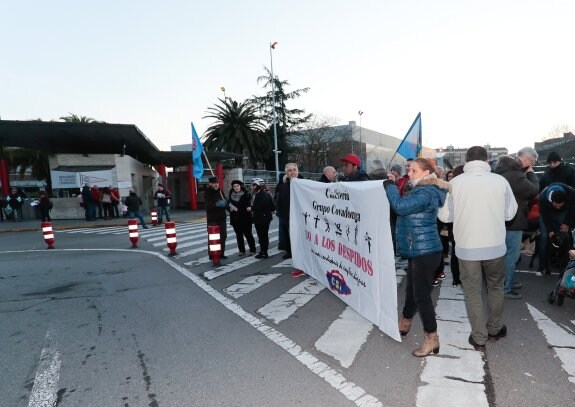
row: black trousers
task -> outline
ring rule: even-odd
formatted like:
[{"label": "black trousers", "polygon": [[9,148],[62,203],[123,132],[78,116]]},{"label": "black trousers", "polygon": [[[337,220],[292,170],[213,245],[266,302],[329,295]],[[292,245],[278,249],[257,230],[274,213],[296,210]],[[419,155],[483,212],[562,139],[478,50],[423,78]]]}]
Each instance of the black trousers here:
[{"label": "black trousers", "polygon": [[250,251],[251,252],[255,253],[256,249],[255,244],[255,240],[252,233],[252,222],[240,222],[232,224],[237,240],[238,247],[239,253],[245,253],[245,247],[244,236],[247,241]]},{"label": "black trousers", "polygon": [[291,245],[289,229],[289,220],[286,220],[280,219],[280,223],[281,223],[283,227],[284,245],[284,249],[287,253],[291,255]]},{"label": "black trousers", "polygon": [[[219,226],[220,228],[220,235],[221,255],[222,257],[225,253],[225,246],[227,235],[227,224],[226,220],[222,220],[224,221],[207,221],[207,226]],[[208,254],[209,252],[209,242],[208,244]]]},{"label": "black trousers", "polygon": [[259,242],[260,246],[260,252],[264,254],[268,254],[269,242],[269,228],[271,221],[263,223],[255,223],[255,227]]},{"label": "black trousers", "polygon": [[435,276],[435,272],[443,256],[443,252],[437,252],[408,259],[407,274],[406,297],[403,312],[404,318],[411,319],[418,310],[425,332],[430,333],[437,331],[434,306],[431,298],[432,284]]}]

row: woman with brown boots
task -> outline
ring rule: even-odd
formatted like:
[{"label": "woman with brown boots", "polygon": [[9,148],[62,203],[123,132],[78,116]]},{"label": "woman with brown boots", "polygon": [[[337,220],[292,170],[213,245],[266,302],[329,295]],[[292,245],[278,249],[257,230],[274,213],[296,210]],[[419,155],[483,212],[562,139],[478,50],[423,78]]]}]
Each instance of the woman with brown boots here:
[{"label": "woman with brown boots", "polygon": [[424,158],[415,158],[412,163],[409,172],[409,181],[411,188],[409,194],[401,196],[397,187],[394,183],[394,177],[391,173],[388,180],[384,180],[384,185],[391,207],[398,215],[396,227],[396,239],[399,255],[408,259],[407,274],[406,297],[402,315],[399,321],[399,330],[401,335],[406,336],[410,329],[413,317],[418,310],[424,329],[424,342],[411,353],[417,357],[426,357],[432,353],[437,354],[439,350],[439,341],[434,307],[431,297],[432,286],[437,268],[442,260],[443,250],[437,227],[437,216],[438,210],[444,203],[449,187],[449,183],[437,178],[433,164]]}]

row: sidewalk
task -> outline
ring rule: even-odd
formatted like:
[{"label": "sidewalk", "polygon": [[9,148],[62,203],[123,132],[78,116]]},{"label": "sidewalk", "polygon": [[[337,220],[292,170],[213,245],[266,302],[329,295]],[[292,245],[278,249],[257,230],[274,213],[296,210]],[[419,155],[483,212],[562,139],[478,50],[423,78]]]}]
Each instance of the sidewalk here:
[{"label": "sidewalk", "polygon": [[[66,220],[52,220],[53,230],[62,230],[80,228],[94,228],[116,226],[127,226],[128,222],[128,218],[119,217],[108,220],[99,219],[89,222],[82,219]],[[38,219],[25,219],[21,222],[15,222],[12,220],[5,220],[0,223],[0,233],[7,232],[41,231],[41,221]],[[200,221],[205,218],[205,210],[173,210],[171,213],[171,220],[177,223],[187,223]],[[146,221],[147,225],[152,226],[151,217],[148,215],[143,217]]]}]

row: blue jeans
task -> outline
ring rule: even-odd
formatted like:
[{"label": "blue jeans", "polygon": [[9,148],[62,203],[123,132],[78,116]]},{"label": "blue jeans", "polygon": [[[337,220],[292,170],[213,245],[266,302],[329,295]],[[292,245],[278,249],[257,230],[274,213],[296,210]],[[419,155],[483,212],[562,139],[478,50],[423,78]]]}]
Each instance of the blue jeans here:
[{"label": "blue jeans", "polygon": [[513,289],[513,285],[515,282],[515,268],[520,256],[521,243],[522,239],[523,231],[506,231],[506,248],[507,248],[505,256],[505,277],[504,292],[507,293],[511,292]]},{"label": "blue jeans", "polygon": [[142,226],[142,227],[146,227],[146,224],[143,216],[140,211],[136,212],[130,212],[132,211],[128,212],[128,215],[130,219],[134,219],[136,217],[139,219]]},{"label": "blue jeans", "polygon": [[166,219],[169,223],[170,219],[170,215],[169,206],[158,206],[158,223],[161,224],[163,220],[163,215],[165,212]]}]

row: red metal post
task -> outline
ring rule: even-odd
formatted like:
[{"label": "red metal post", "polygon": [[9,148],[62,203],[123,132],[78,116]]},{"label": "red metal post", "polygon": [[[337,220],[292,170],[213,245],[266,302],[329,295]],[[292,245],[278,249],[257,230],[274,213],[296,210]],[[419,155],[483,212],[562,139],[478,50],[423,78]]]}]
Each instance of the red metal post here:
[{"label": "red metal post", "polygon": [[220,264],[221,247],[220,238],[220,226],[208,226],[208,234],[209,254],[212,260],[213,266],[219,266]]},{"label": "red metal post", "polygon": [[138,248],[138,244],[139,238],[137,219],[128,219],[129,238],[132,244],[132,248]]},{"label": "red metal post", "polygon": [[189,164],[188,165],[188,172],[189,190],[190,204],[190,208],[193,210],[197,210],[198,206],[197,205],[197,195],[196,180],[193,173],[193,164],[191,163]]},{"label": "red metal post", "polygon": [[176,249],[177,245],[176,233],[175,222],[166,222],[165,225],[165,230],[167,242],[167,247],[169,248],[170,252],[168,256],[172,256],[177,255]]},{"label": "red metal post", "polygon": [[9,171],[7,161],[4,159],[0,159],[0,181],[2,184],[2,195],[5,196],[9,195],[10,191],[9,176]]},{"label": "red metal post", "polygon": [[51,222],[43,222],[42,221],[41,226],[43,232],[43,236],[45,241],[48,246],[48,249],[54,249],[54,244],[55,240]]}]

